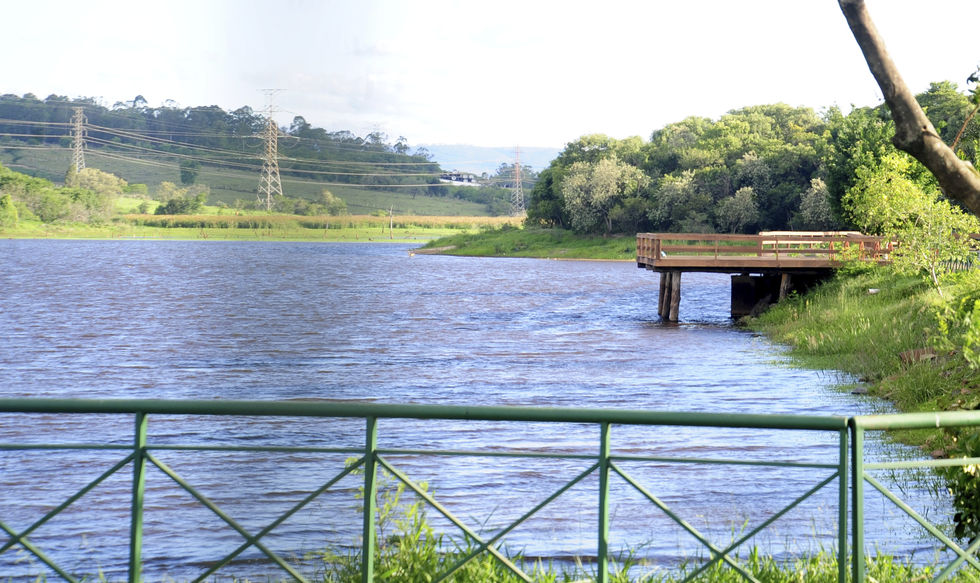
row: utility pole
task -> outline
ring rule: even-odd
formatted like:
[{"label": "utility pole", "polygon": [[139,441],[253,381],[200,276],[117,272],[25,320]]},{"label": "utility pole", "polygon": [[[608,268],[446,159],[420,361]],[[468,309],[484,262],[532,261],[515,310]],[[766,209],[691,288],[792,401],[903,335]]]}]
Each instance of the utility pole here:
[{"label": "utility pole", "polygon": [[73,150],[72,157],[72,164],[76,173],[85,169],[84,146],[85,131],[84,127],[87,120],[86,120],[83,107],[75,107],[73,116],[71,121],[72,125],[72,146]]},{"label": "utility pole", "polygon": [[264,198],[267,211],[271,212],[273,196],[283,196],[278,161],[278,145],[279,129],[273,117],[275,110],[273,103],[273,96],[281,90],[275,89],[268,89],[264,91],[268,97],[267,118],[266,126],[262,136],[265,142],[265,153],[258,191],[260,203]]},{"label": "utility pole", "polygon": [[515,185],[512,192],[511,203],[511,215],[517,217],[526,215],[526,212],[522,185],[520,165],[519,145],[516,149],[515,176]]}]

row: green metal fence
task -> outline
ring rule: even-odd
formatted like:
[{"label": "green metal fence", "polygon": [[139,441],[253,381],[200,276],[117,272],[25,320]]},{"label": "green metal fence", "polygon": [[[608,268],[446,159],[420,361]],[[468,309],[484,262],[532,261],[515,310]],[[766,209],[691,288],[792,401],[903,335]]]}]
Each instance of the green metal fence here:
[{"label": "green metal fence", "polygon": [[[83,450],[119,452],[119,460],[22,531],[10,527],[0,513],[0,528],[9,536],[0,548],[0,554],[19,546],[67,582],[79,580],[32,542],[31,535],[114,474],[131,471],[128,581],[141,581],[145,483],[148,471],[160,471],[245,539],[238,549],[219,558],[194,581],[203,581],[250,548],[257,549],[288,578],[307,581],[297,569],[264,544],[262,538],[355,471],[363,471],[362,580],[375,581],[373,558],[376,550],[378,470],[383,468],[459,529],[475,544],[472,552],[439,576],[445,580],[470,559],[487,552],[523,580],[532,579],[499,548],[506,535],[588,476],[598,476],[595,574],[600,583],[609,580],[610,477],[617,476],[702,545],[708,559],[691,578],[721,561],[750,581],[757,580],[738,560],[738,550],[763,530],[824,488],[836,488],[838,579],[864,581],[864,483],[882,492],[958,556],[940,575],[941,579],[965,562],[980,570],[975,554],[980,541],[963,549],[901,501],[870,474],[873,469],[908,467],[913,462],[865,463],[863,449],[865,431],[901,428],[980,426],[980,412],[858,417],[677,413],[628,410],[349,404],[318,402],[0,399],[0,413],[35,413],[77,415],[109,414],[129,416],[133,424],[131,444],[26,443],[0,443],[0,450]],[[727,545],[713,543],[628,471],[625,464],[638,461],[804,468],[817,474],[812,488]],[[569,459],[584,461],[587,467],[510,524],[485,537],[469,527],[391,460],[402,454],[417,456],[454,456]],[[160,458],[159,452],[167,450],[231,452],[252,451],[275,453],[338,453],[355,456],[353,460],[262,529],[251,533]],[[823,464],[737,459],[666,459],[649,456],[615,454],[614,426],[658,426],[811,431],[829,434],[839,444],[837,457]],[[434,449],[380,449],[378,421],[382,419],[489,421],[590,424],[599,428],[594,453],[556,453],[542,450],[501,452]],[[289,418],[355,418],[365,422],[363,447],[348,448],[252,446],[164,443],[148,437],[148,422],[155,416],[265,416]],[[915,462],[924,466],[978,464],[978,459]],[[849,530],[849,512],[854,523]]]}]

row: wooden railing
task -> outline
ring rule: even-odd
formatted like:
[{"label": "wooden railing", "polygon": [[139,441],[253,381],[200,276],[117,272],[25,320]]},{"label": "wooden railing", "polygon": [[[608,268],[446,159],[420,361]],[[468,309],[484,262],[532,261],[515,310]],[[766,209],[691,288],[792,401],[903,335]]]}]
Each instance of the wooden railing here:
[{"label": "wooden railing", "polygon": [[781,231],[777,232],[764,232],[757,235],[681,234],[664,234],[642,233],[637,235],[637,262],[639,266],[654,269],[686,269],[733,270],[757,268],[782,269],[829,269],[839,266],[844,259],[853,258],[867,261],[888,262],[890,254],[895,248],[895,241],[854,232],[803,232]]}]

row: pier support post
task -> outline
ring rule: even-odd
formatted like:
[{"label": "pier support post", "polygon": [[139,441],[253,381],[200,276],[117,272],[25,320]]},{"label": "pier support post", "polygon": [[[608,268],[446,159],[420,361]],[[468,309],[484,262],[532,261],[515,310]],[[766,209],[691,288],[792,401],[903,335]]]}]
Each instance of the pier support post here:
[{"label": "pier support post", "polygon": [[667,305],[667,299],[669,294],[670,284],[670,272],[660,272],[660,280],[658,302],[658,314],[661,318],[665,318],[665,307]]},{"label": "pier support post", "polygon": [[664,321],[677,322],[678,318],[680,299],[681,271],[662,271],[660,274],[660,291],[658,301],[658,314]]},{"label": "pier support post", "polygon": [[681,296],[681,271],[673,271],[671,279],[671,287],[669,309],[667,320],[671,322],[677,322],[679,315],[679,307]]},{"label": "pier support post", "polygon": [[781,276],[779,291],[778,296],[778,300],[781,301],[785,299],[793,289],[792,278],[790,274],[783,272]]}]

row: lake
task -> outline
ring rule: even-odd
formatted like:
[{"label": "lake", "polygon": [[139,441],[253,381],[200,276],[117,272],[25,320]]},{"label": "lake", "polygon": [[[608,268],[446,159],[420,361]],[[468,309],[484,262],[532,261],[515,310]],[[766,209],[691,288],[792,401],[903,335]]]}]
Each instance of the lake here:
[{"label": "lake", "polygon": [[[411,255],[408,245],[232,242],[0,240],[0,397],[321,400],[346,402],[646,409],[670,411],[852,415],[887,410],[882,404],[836,388],[852,378],[790,366],[782,347],[733,325],[729,317],[729,276],[685,274],[680,325],[662,323],[657,315],[658,277],[629,263]],[[808,472],[660,465],[636,469],[697,527],[723,543],[814,484]],[[250,454],[165,452],[159,454],[254,532],[343,465],[343,459]],[[491,530],[528,509],[525,501],[547,491],[583,465],[570,462],[475,462],[467,458],[432,462],[406,456],[403,465],[478,529]],[[147,477],[147,537],[144,546],[147,580],[188,579],[242,539],[160,474]],[[645,455],[823,460],[836,455],[836,441],[820,434],[650,428],[622,432],[618,447]],[[126,500],[109,501],[128,487],[126,472],[84,497],[85,503],[40,528],[30,539],[68,565],[95,563],[109,575],[125,573]],[[106,460],[81,458],[79,453],[0,453],[2,520],[19,531],[106,468]],[[381,421],[381,447],[551,447],[594,452],[594,427]],[[151,419],[150,434],[177,442],[363,445],[362,422],[265,419]],[[595,484],[586,480],[507,538],[507,545],[534,557],[566,561],[594,556]],[[328,546],[341,548],[358,542],[357,480],[353,478],[269,535],[268,546],[295,557]],[[614,542],[659,565],[671,565],[698,548],[652,509],[626,494],[612,509]],[[0,441],[44,443],[59,440],[127,442],[132,431],[130,419],[0,416]],[[762,550],[780,555],[834,545],[836,494],[832,488],[779,521],[758,544]],[[868,503],[868,538],[901,553],[925,553],[921,537],[884,504]],[[0,576],[16,579],[47,572],[37,560],[17,548],[0,555]],[[948,502],[896,477],[933,518],[948,515]],[[221,570],[222,575],[275,573],[266,565],[239,561]],[[917,455],[914,450],[873,441],[868,447],[878,458]]]}]

